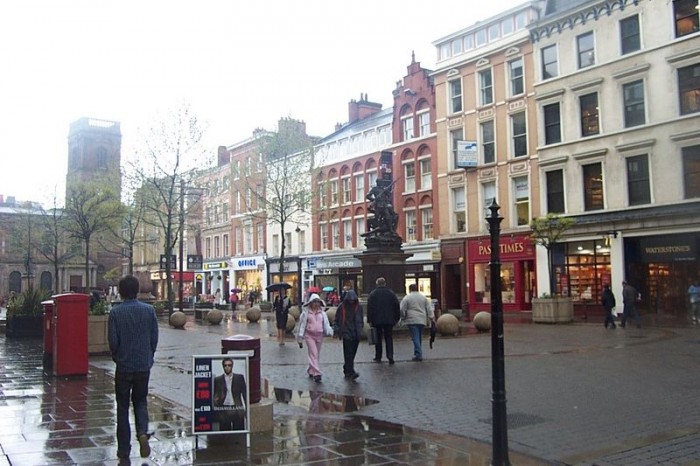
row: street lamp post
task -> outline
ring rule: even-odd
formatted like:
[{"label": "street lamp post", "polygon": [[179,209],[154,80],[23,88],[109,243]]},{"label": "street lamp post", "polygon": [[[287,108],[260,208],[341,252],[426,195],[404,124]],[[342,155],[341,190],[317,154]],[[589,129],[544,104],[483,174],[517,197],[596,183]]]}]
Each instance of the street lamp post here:
[{"label": "street lamp post", "polygon": [[183,296],[184,292],[183,279],[183,275],[184,233],[185,218],[184,211],[185,181],[181,177],[180,182],[180,199],[179,222],[179,265],[179,275],[178,292],[179,308],[180,312],[183,312]]},{"label": "street lamp post", "polygon": [[502,309],[502,294],[500,274],[501,270],[499,242],[500,244],[500,225],[502,218],[497,214],[500,207],[494,198],[492,204],[488,207],[491,213],[487,220],[489,225],[491,253],[490,259],[491,297],[491,337],[492,361],[492,466],[505,466],[510,464],[508,454],[507,423],[505,383],[504,354],[503,316]]}]

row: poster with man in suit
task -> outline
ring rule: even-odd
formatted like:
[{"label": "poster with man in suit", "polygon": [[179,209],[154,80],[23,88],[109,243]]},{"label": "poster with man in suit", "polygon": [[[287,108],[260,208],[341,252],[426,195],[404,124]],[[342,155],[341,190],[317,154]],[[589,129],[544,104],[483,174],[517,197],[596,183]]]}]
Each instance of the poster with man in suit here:
[{"label": "poster with man in suit", "polygon": [[[212,403],[213,413],[213,430],[222,431],[246,431],[247,391],[245,377],[246,367],[236,367],[238,372],[234,372],[234,359],[229,357],[221,358],[222,373],[214,372]],[[237,366],[244,366],[247,360],[237,360]]]}]

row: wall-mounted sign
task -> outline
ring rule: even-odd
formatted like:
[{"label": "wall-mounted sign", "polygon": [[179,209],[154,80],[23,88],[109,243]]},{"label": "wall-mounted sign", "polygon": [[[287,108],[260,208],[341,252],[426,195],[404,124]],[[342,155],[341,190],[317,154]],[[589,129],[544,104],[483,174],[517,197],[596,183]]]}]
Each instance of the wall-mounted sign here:
[{"label": "wall-mounted sign", "polygon": [[[167,266],[167,257],[165,254],[161,254],[160,257],[160,268],[164,270]],[[173,269],[177,268],[177,256],[173,254],[173,255],[170,256],[170,268]]]},{"label": "wall-mounted sign", "polygon": [[203,256],[201,255],[187,255],[187,265],[188,269],[193,270],[201,270],[203,265]]},{"label": "wall-mounted sign", "polygon": [[456,168],[472,168],[477,167],[478,145],[476,141],[457,141],[457,153]]},{"label": "wall-mounted sign", "polygon": [[214,263],[207,263],[203,264],[203,269],[206,270],[217,270],[229,268],[226,262],[216,262]]},{"label": "wall-mounted sign", "polygon": [[316,264],[316,268],[322,269],[335,268],[358,268],[362,266],[361,260],[354,258],[330,258],[326,259],[323,259],[317,259]]}]

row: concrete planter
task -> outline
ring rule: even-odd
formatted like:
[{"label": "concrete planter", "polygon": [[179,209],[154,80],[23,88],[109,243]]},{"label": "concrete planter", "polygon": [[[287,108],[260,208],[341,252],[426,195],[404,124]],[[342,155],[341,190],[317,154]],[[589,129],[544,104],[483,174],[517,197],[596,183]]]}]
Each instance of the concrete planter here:
[{"label": "concrete planter", "polygon": [[272,303],[268,302],[260,302],[258,305],[261,311],[264,312],[271,312],[272,310]]},{"label": "concrete planter", "polygon": [[6,337],[11,338],[38,337],[43,337],[43,316],[8,315],[6,322]]},{"label": "concrete planter", "polygon": [[108,315],[88,315],[88,354],[93,355],[107,354],[110,353],[108,339]]},{"label": "concrete planter", "polygon": [[558,297],[552,298],[537,298],[532,300],[532,318],[534,323],[569,323],[573,321],[573,303],[571,298]]}]

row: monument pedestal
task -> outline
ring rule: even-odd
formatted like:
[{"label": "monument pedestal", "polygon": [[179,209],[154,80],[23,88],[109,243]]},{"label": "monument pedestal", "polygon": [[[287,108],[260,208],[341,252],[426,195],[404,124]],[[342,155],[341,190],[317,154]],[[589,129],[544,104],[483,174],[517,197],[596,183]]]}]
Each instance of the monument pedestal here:
[{"label": "monument pedestal", "polygon": [[393,290],[396,294],[401,296],[405,295],[405,267],[406,259],[413,255],[399,251],[366,251],[361,254],[354,256],[362,261],[363,293],[367,294],[376,287],[376,279],[383,276],[386,280],[387,286]]}]

